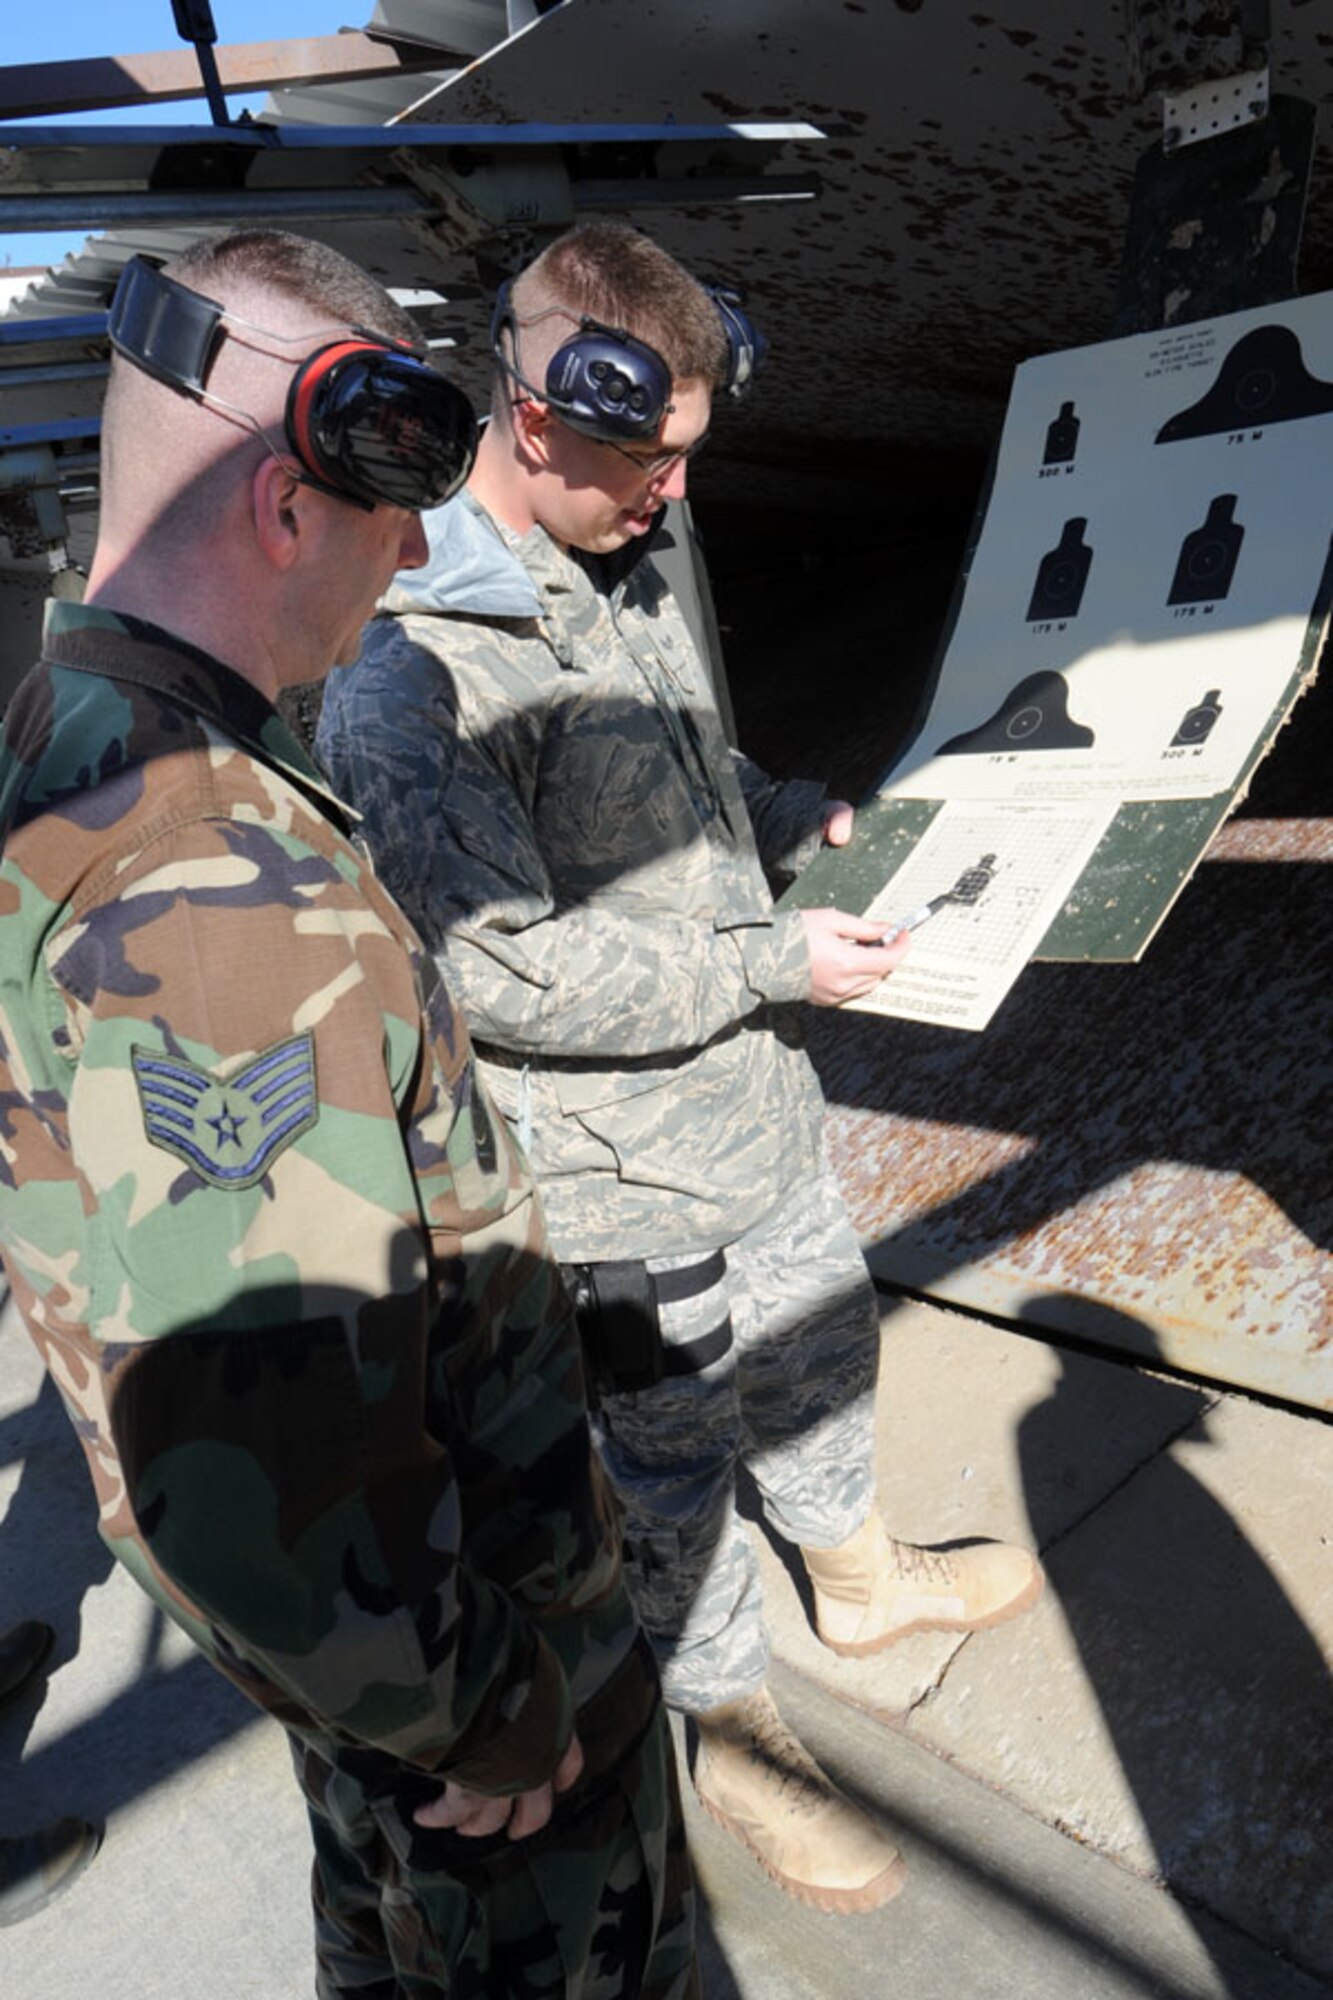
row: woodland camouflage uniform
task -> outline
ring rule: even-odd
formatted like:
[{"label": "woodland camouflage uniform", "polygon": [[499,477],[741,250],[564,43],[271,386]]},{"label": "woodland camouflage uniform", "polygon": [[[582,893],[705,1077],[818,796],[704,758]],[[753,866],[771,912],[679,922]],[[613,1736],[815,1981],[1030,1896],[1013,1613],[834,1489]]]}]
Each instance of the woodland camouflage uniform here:
[{"label": "woodland camouflage uniform", "polygon": [[663,1339],[681,1367],[653,1389],[601,1397],[601,1443],[629,1512],[631,1581],[673,1704],[699,1713],[760,1686],[768,1653],[753,1549],[733,1510],[736,1459],[746,1457],[777,1530],[804,1547],[833,1547],[863,1523],[872,1504],[872,1409],[879,1322],[865,1266],[822,1153],[822,1092],[802,1045],[796,1002],[809,994],[810,960],[800,913],[775,911],[769,878],[790,876],[819,847],[826,807],[821,785],[774,782],[726,743],[707,676],[675,600],[641,542],[608,563],[567,553],[539,525],[520,537],[465,494],[427,515],[428,566],[399,574],[365,636],[360,661],[329,676],[317,742],[338,789],[358,807],[380,870],[431,946],[470,1023],[486,1083],[530,1153],[558,1255],[567,1262],[646,1259],[657,1278]]},{"label": "woodland camouflage uniform", "polygon": [[[490,1114],[464,1029],[432,965],[350,837],[347,818],[268,703],[245,681],[157,628],[82,607],[54,605],[44,657],[10,705],[0,755],[0,1239],[13,1292],[85,1443],[108,1546],[227,1676],[289,1729],[314,1829],[321,1995],[676,1999],[693,1991],[688,1882],[670,1752],[651,1664],[619,1578],[617,1522],[589,1443],[579,1360],[531,1185],[503,1121]],[[449,1777],[486,1794],[512,1794],[547,1782],[577,1726],[588,1767],[541,1834],[516,1842],[417,1829],[410,1811]]]}]

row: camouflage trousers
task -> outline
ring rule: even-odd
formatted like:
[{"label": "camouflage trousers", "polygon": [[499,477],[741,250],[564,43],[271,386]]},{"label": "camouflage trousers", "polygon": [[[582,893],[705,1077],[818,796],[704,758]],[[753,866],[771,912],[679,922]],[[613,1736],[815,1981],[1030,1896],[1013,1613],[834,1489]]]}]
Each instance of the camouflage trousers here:
[{"label": "camouflage trousers", "polygon": [[[629,1749],[603,1723],[598,1696],[578,1716],[586,1769],[540,1833],[515,1842],[500,1835],[478,1838],[414,1826],[411,1807],[439,1790],[419,1773],[395,1792],[346,1768],[358,1760],[341,1751],[336,1766],[307,1743],[292,1740],[297,1772],[307,1804],[316,1852],[312,1874],[319,2000],[647,2000],[700,2000],[694,1949],[694,1899],[670,1734],[651,1667],[647,1675],[637,1676],[651,1691],[651,1704]],[[616,1701],[615,1720],[624,1721],[624,1703]]]},{"label": "camouflage trousers", "polygon": [[756,1552],[734,1502],[737,1467],[742,1462],[755,1481],[768,1522],[790,1542],[811,1547],[835,1547],[862,1525],[873,1500],[873,1405],[878,1353],[878,1310],[862,1254],[829,1169],[712,1259],[689,1256],[650,1259],[668,1368],[673,1350],[690,1365],[643,1392],[604,1394],[593,1421],[599,1447],[626,1511],[626,1581],[657,1654],[666,1699],[672,1706],[695,1714],[754,1690],[765,1678],[769,1654]]}]

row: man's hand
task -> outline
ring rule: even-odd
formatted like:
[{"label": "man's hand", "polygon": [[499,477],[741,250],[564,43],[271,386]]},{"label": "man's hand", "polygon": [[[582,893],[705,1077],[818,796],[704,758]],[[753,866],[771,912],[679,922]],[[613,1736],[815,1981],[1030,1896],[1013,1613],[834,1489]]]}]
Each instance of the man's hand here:
[{"label": "man's hand", "polygon": [[845,846],[851,840],[854,824],[854,807],[846,801],[837,800],[826,802],[823,826],[823,844],[835,847]]},{"label": "man's hand", "polygon": [[508,1838],[516,1841],[539,1831],[551,1818],[555,1795],[566,1791],[576,1782],[583,1769],[584,1758],[577,1736],[573,1737],[550,1782],[516,1795],[496,1797],[481,1794],[453,1781],[447,1781],[438,1799],[415,1810],[414,1823],[428,1829],[451,1828],[464,1836],[481,1837],[506,1829]]},{"label": "man's hand", "polygon": [[892,932],[889,925],[832,909],[818,908],[801,911],[812,968],[810,999],[817,1005],[837,1005],[868,992],[903,960],[911,942],[907,932]]}]

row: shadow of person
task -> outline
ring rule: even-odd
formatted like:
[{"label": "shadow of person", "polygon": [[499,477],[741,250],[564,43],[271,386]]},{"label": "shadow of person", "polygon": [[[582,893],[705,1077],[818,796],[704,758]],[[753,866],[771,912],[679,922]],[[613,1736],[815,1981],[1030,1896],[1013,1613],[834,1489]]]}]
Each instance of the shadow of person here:
[{"label": "shadow of person", "polygon": [[[1080,1837],[1155,1868],[1187,1911],[1199,1906],[1299,1961],[1302,1942],[1333,1936],[1333,1884],[1321,1859],[1333,1851],[1333,1682],[1321,1646],[1258,1543],[1265,1522],[1281,1511],[1288,1492],[1281,1463],[1262,1434],[1229,1428],[1227,1402],[1203,1390],[1142,1377],[1151,1405],[1152,1456],[1068,1538],[1070,1494],[1105,1422],[1104,1366],[1072,1351],[1063,1356],[1057,1389],[1020,1421],[1017,1442],[1024,1491],[1036,1545],[1049,1549],[1048,1572],[1123,1775],[1126,1799],[1112,1802],[1093,1781],[1086,1787]],[[1152,1334],[1127,1314],[1079,1300],[1079,1334],[1112,1347],[1152,1353]],[[1228,1490],[1244,1481],[1254,1538],[1214,1492],[1216,1454],[1229,1449]],[[1068,1325],[1069,1300],[1026,1299],[1019,1316],[1028,1323]],[[1249,1404],[1248,1412],[1272,1416],[1289,1450],[1294,1415]],[[1244,1995],[1213,1950],[1221,1991]],[[1201,1940],[1211,1948],[1217,1929],[1199,1924]],[[1076,1771],[1080,1731],[1067,1744]]]},{"label": "shadow of person", "polygon": [[[40,1673],[5,1708],[0,1721],[0,1770],[4,1772],[5,1831],[14,1833],[68,1812],[102,1822],[177,1768],[193,1762],[257,1719],[251,1703],[201,1661],[191,1658],[169,1671],[163,1660],[166,1620],[156,1611],[124,1637],[134,1647],[128,1682],[106,1662],[95,1677],[81,1658],[86,1637],[88,1597],[106,1582],[115,1560],[99,1535],[82,1452],[51,1376],[43,1375],[37,1396],[0,1422],[0,1464],[21,1463],[19,1477],[0,1528],[0,1568],[6,1612],[41,1618],[55,1628],[56,1642]],[[63,1670],[74,1674],[84,1695],[99,1680],[102,1690],[95,1713],[77,1699],[78,1720],[57,1718],[54,1731],[43,1716],[50,1677]]]},{"label": "shadow of person", "polygon": [[33,1402],[0,1420],[0,1466],[18,1463],[21,1470],[0,1527],[0,1574],[3,1578],[4,1625],[20,1617],[41,1619],[53,1627],[57,1638],[41,1672],[5,1709],[3,1719],[4,1763],[16,1767],[44,1702],[48,1678],[79,1652],[85,1596],[105,1580],[113,1564],[111,1553],[97,1535],[86,1489],[82,1455],[50,1376],[44,1376]]},{"label": "shadow of person", "polygon": [[712,1904],[702,1885],[696,1879],[695,1888],[696,1929],[695,1933],[696,1949],[702,1990],[710,2000],[742,2000],[742,1994],[712,1915]]},{"label": "shadow of person", "polygon": [[[65,1785],[44,1772],[44,1782],[27,1783],[24,1754],[47,1699],[49,1676],[79,1651],[84,1596],[106,1577],[112,1558],[93,1532],[87,1508],[73,1508],[67,1468],[81,1457],[49,1378],[29,1405],[11,1409],[0,1424],[0,1466],[20,1465],[0,1533],[0,1568],[5,1632],[16,1644],[29,1619],[48,1629],[49,1652],[39,1653],[28,1678],[20,1679],[0,1704],[0,1794],[5,1802],[0,1830],[0,1926],[10,1926],[36,1914],[71,1887],[99,1850],[104,1820],[75,1776]],[[10,1625],[21,1609],[22,1626]]]}]

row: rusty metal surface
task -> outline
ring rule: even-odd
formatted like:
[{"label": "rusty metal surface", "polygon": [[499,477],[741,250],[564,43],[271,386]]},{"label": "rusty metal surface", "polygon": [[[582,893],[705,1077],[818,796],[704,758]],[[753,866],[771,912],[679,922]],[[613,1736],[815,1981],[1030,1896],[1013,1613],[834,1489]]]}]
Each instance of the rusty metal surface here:
[{"label": "rusty metal surface", "polygon": [[1210,141],[1167,153],[1160,145],[1149,148],[1137,170],[1127,227],[1119,300],[1108,334],[1123,334],[1211,317],[1234,309],[1239,302],[1252,306],[1293,296],[1299,288],[1299,254],[1317,131],[1316,105],[1279,93],[1262,120],[1228,130]]},{"label": "rusty metal surface", "polygon": [[[675,0],[629,7],[624,0],[574,0],[416,106],[411,117],[496,117],[807,116],[836,133],[826,145],[788,149],[785,166],[819,174],[822,198],[802,211],[761,204],[720,213],[684,207],[638,218],[697,268],[740,273],[774,339],[763,399],[725,429],[718,457],[698,470],[701,496],[739,496],[762,464],[769,498],[781,497],[783,471],[800,466],[809,494],[813,440],[842,502],[913,456],[976,462],[996,434],[1014,365],[1031,354],[1104,338],[1115,298],[1134,164],[1162,132],[1160,100],[1132,101],[1147,58],[1154,78],[1205,52],[1222,67],[1238,47],[1229,5],[1138,7],[1132,45],[1124,7],[1073,0],[1014,0],[966,9],[954,4],[831,4],[831,0]],[[1275,6],[1273,87],[1322,103],[1333,85],[1333,42],[1322,7]],[[1312,192],[1302,280],[1308,290],[1333,281],[1333,213],[1324,166]]]},{"label": "rusty metal surface", "polygon": [[[927,462],[941,476],[974,476],[999,426],[1013,366],[1031,354],[1102,338],[1111,318],[1135,162],[1161,134],[1160,101],[1141,92],[1144,48],[1151,44],[1154,79],[1211,53],[1230,62],[1236,6],[1181,0],[1129,10],[1097,0],[1007,0],[966,10],[945,0],[646,0],[570,0],[509,38],[499,0],[383,0],[371,27],[484,55],[439,83],[404,78],[276,94],[275,115],[300,122],[401,118],[406,140],[415,121],[811,119],[831,129],[827,143],[783,148],[783,171],[819,178],[819,201],[648,204],[624,208],[701,270],[739,274],[773,340],[762,399],[719,424],[715,450],[697,471],[701,498],[742,498],[762,470],[766,500],[850,507]],[[378,231],[353,224],[327,233],[391,282],[415,288],[476,280],[471,248],[390,222]],[[1323,103],[1333,85],[1333,39],[1320,6],[1277,5],[1271,65],[1274,88]],[[1333,214],[1327,162],[1318,164],[1301,267],[1306,290],[1333,284]],[[459,316],[456,366],[466,388],[486,393],[486,310],[480,300]]]},{"label": "rusty metal surface", "polygon": [[[1333,1409],[1333,994],[1333,819],[1256,816],[1226,826],[1143,964],[1124,968],[1029,967],[984,1038],[850,1016],[815,1021],[814,1049],[831,1101],[829,1138],[872,1267],[889,1281],[984,1312],[1123,1347],[1182,1369],[1325,1410]],[[1317,756],[1330,705],[1326,691],[1310,737],[1288,744],[1288,765]]]},{"label": "rusty metal surface", "polygon": [[1266,29],[1266,9],[1246,0],[1124,0],[1130,93],[1136,100],[1154,92],[1170,93],[1203,82],[1230,77],[1260,60],[1263,52],[1246,34]]}]

